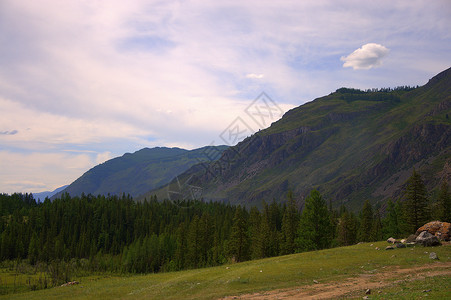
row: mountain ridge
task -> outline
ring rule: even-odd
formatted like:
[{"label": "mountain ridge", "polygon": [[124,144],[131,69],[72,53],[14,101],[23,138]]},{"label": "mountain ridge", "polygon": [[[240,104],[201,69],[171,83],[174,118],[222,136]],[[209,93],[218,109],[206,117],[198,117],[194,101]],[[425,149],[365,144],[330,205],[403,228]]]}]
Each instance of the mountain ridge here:
[{"label": "mountain ridge", "polygon": [[188,150],[175,147],[171,148],[165,147],[144,148],[132,153],[126,153],[122,156],[111,159],[90,169],[68,186],[62,191],[52,197],[52,199],[60,197],[64,193],[68,193],[72,196],[78,196],[83,193],[97,195],[120,195],[124,194],[136,197],[148,190],[162,186],[194,164],[207,161],[211,158],[206,154],[213,151],[219,154],[227,148],[227,146],[207,146],[192,150]]},{"label": "mountain ridge", "polygon": [[[191,184],[200,187],[206,200],[229,201],[234,204],[258,205],[263,201],[285,201],[287,190],[293,190],[300,204],[311,189],[318,189],[336,205],[347,204],[356,208],[368,198],[373,202],[401,196],[402,187],[414,167],[426,176],[425,181],[431,190],[442,180],[450,181],[451,125],[449,118],[451,103],[451,69],[447,69],[432,78],[422,87],[368,92],[353,89],[343,88],[288,111],[280,120],[225,151],[219,161],[205,168],[194,166],[179,177],[182,181],[190,177]],[[146,194],[164,196],[164,191],[160,189]]]}]

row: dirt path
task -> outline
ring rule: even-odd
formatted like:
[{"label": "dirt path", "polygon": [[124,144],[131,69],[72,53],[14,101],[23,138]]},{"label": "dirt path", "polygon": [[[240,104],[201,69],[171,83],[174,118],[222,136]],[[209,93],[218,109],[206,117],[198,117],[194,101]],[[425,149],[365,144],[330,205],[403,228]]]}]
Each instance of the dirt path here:
[{"label": "dirt path", "polygon": [[[352,277],[344,279],[339,282],[320,283],[306,286],[301,286],[296,288],[270,291],[259,293],[225,297],[224,300],[237,299],[328,299],[342,297],[351,293],[361,291],[362,295],[366,289],[371,289],[372,293],[377,293],[377,290],[403,281],[413,281],[435,276],[444,275],[451,275],[451,261],[444,263],[434,263],[419,267],[405,268],[394,267],[388,268],[373,274],[362,274]],[[396,278],[400,279],[393,281]]]}]

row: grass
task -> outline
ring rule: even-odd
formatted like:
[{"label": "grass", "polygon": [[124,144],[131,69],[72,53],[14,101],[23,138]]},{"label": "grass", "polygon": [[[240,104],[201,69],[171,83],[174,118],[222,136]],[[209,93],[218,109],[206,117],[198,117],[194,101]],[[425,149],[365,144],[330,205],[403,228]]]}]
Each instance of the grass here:
[{"label": "grass", "polygon": [[[324,283],[338,280],[369,272],[376,272],[390,266],[408,267],[428,264],[432,262],[426,252],[435,251],[441,260],[436,263],[451,262],[451,246],[444,246],[431,249],[420,247],[400,249],[385,252],[386,242],[371,243],[277,257],[209,268],[167,273],[127,276],[94,276],[78,278],[79,285],[6,295],[10,299],[59,299],[63,298],[80,299],[190,299],[214,299],[228,295],[233,295],[278,289],[291,288],[303,285],[312,285],[314,280]],[[387,295],[400,290],[387,290]],[[382,250],[374,250],[377,246]],[[421,290],[428,289],[425,285]],[[407,296],[410,290],[406,290]],[[411,291],[417,293],[417,289]]]},{"label": "grass", "polygon": [[450,289],[451,284],[451,280],[450,276],[442,275],[444,276],[436,276],[432,278],[426,278],[420,282],[410,282],[406,281],[398,283],[395,285],[385,289],[382,289],[380,293],[371,297],[371,299],[449,299],[451,293]]}]

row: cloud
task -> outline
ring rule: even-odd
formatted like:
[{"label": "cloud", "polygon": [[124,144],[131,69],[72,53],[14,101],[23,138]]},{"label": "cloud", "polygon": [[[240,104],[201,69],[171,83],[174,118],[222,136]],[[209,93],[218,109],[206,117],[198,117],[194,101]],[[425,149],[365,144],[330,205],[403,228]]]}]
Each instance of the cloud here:
[{"label": "cloud", "polygon": [[382,63],[382,59],[389,53],[389,49],[379,44],[373,43],[369,43],[364,45],[345,57],[341,57],[341,60],[344,61],[343,67],[351,67],[355,70],[362,69],[370,69],[374,67],[380,66]]},{"label": "cloud", "polygon": [[10,131],[4,131],[0,132],[0,135],[14,135],[18,133],[18,130],[12,130]]},{"label": "cloud", "polygon": [[264,74],[260,74],[251,73],[247,74],[246,73],[246,78],[253,79],[262,79],[264,76]]},{"label": "cloud", "polygon": [[95,163],[95,159],[86,154],[81,154],[71,155],[59,152],[41,153],[37,152],[25,153],[15,153],[11,151],[0,151],[0,160],[2,164],[0,171],[1,192],[5,193],[24,192],[38,192],[48,190],[52,190],[69,183],[75,180],[90,168]]},{"label": "cloud", "polygon": [[[2,0],[0,7],[0,124],[0,149],[19,153],[23,156],[9,156],[15,163],[1,168],[19,180],[31,158],[39,162],[49,161],[47,153],[82,162],[80,154],[90,163],[79,165],[90,167],[107,158],[135,151],[143,147],[164,146],[198,147],[220,141],[219,135],[238,117],[245,117],[244,109],[264,90],[284,111],[325,94],[341,86],[364,88],[423,83],[426,79],[449,66],[451,41],[449,13],[444,2],[393,3],[389,1],[356,5],[354,1],[345,1],[337,5],[335,1],[286,1],[279,3],[267,0],[212,2],[198,0],[180,1],[139,0],[128,2],[117,0],[81,1],[29,0]],[[391,49],[382,76],[373,72],[346,72],[336,61],[354,44],[364,45],[369,41],[381,41]],[[59,177],[37,177],[28,181],[45,182],[49,191],[74,179],[62,161],[52,169]],[[378,65],[381,56],[372,61],[365,55],[364,64],[352,59],[350,54],[345,62],[354,68],[363,68]],[[0,181],[0,193],[3,189],[3,177]],[[29,172],[40,172],[37,167]]]}]

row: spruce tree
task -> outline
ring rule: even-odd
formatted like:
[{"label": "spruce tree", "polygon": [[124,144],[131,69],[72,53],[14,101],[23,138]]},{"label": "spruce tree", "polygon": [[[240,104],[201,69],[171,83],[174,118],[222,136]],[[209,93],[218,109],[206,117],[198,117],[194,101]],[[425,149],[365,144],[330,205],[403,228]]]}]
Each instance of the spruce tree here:
[{"label": "spruce tree", "polygon": [[400,219],[399,210],[395,204],[390,198],[387,204],[386,216],[383,220],[383,237],[386,238],[392,237],[397,238],[399,237],[401,233],[400,226]]},{"label": "spruce tree", "polygon": [[370,237],[370,241],[379,241],[383,239],[382,232],[382,224],[380,214],[378,210],[374,213],[372,228],[371,229]]},{"label": "spruce tree", "polygon": [[295,244],[296,232],[298,224],[298,215],[293,197],[293,194],[290,190],[288,193],[288,201],[287,206],[284,213],[282,221],[282,238],[281,253],[282,255],[294,253],[296,246]]},{"label": "spruce tree", "polygon": [[451,197],[450,197],[448,185],[446,181],[443,181],[440,189],[439,198],[440,218],[441,222],[451,222]]},{"label": "spruce tree", "polygon": [[332,235],[331,231],[332,225],[331,227],[329,212],[325,201],[317,190],[313,190],[310,194],[306,201],[304,209],[301,216],[298,228],[298,237],[296,238],[297,250],[302,251],[317,250],[327,248],[331,245],[331,239]]},{"label": "spruce tree", "polygon": [[233,221],[233,225],[231,230],[231,234],[229,242],[229,255],[237,262],[243,261],[247,259],[248,253],[248,245],[247,224],[244,214],[244,212],[240,205],[236,208],[235,215]]},{"label": "spruce tree", "polygon": [[413,233],[421,226],[430,220],[429,219],[428,202],[426,189],[423,181],[420,176],[414,168],[412,175],[408,180],[405,195],[405,217],[409,232]]},{"label": "spruce tree", "polygon": [[342,246],[352,245],[356,243],[357,227],[356,220],[353,214],[344,209],[342,213],[337,226],[337,234],[338,244]]},{"label": "spruce tree", "polygon": [[372,207],[368,200],[366,200],[363,207],[361,212],[359,234],[358,238],[360,242],[367,242],[371,240],[371,233],[373,222],[373,212]]}]

